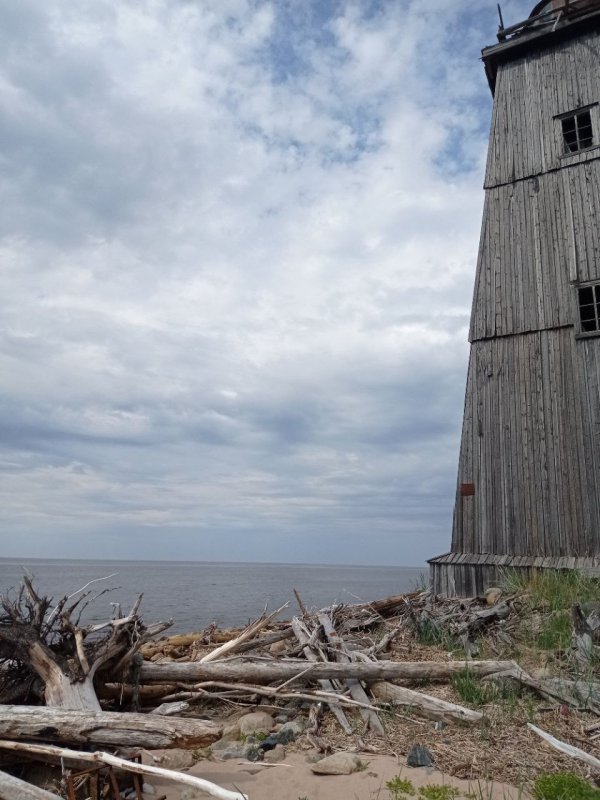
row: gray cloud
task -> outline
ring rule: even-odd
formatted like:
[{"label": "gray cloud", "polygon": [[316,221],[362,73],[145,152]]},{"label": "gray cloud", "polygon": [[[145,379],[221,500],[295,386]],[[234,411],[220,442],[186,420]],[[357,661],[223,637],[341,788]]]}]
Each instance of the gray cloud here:
[{"label": "gray cloud", "polygon": [[[154,3],[0,2],[0,200],[4,209],[0,226],[0,437],[0,504],[6,555],[54,555],[380,563],[418,563],[448,546],[467,355],[466,335],[482,203],[482,174],[490,101],[477,54],[493,38],[496,22],[483,0],[464,11],[457,2],[411,0],[409,4],[225,0],[199,4],[166,0]],[[529,11],[515,0],[505,7],[505,18],[520,19]]]}]

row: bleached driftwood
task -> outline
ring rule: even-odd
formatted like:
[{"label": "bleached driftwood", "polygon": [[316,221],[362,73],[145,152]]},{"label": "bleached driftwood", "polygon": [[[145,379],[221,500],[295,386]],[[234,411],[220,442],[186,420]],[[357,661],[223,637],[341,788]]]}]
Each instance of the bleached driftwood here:
[{"label": "bleached driftwood", "polygon": [[[291,661],[283,660],[261,663],[240,660],[209,663],[194,662],[157,664],[144,662],[140,670],[140,683],[194,683],[213,680],[228,682],[247,682],[255,684],[269,684],[288,680],[306,670],[306,660]],[[419,662],[403,662],[381,661],[369,663],[340,664],[329,662],[316,662],[309,673],[311,680],[356,678],[364,681],[387,680],[446,680],[456,674],[467,670],[473,675],[481,677],[517,667],[514,661],[456,661],[444,662],[427,661]]]},{"label": "bleached driftwood", "polygon": [[[0,740],[0,749],[24,753],[41,758],[49,757],[53,760],[58,757],[67,764],[71,761],[78,764],[83,761],[88,763],[103,764],[125,770],[131,773],[154,776],[186,785],[203,791],[220,800],[248,800],[247,796],[239,792],[227,790],[209,781],[179,772],[159,767],[141,764],[134,762],[100,751],[92,753],[82,752],[54,746],[24,743]],[[7,800],[16,800],[11,795]],[[38,800],[35,796],[31,800]],[[56,796],[50,795],[53,800]]]},{"label": "bleached driftwood", "polygon": [[594,681],[574,680],[558,677],[539,679],[534,678],[516,665],[512,669],[488,676],[484,680],[500,680],[506,678],[511,678],[533,690],[546,699],[563,703],[575,707],[582,707],[600,714],[600,684]]},{"label": "bleached driftwood", "polygon": [[[109,665],[117,674],[141,645],[150,637],[170,626],[172,621],[157,624],[148,628],[144,627],[138,614],[142,596],[138,598],[128,615],[112,619],[98,625],[79,626],[79,618],[88,601],[85,593],[69,606],[69,601],[73,595],[65,596],[52,609],[50,600],[37,592],[29,578],[25,576],[15,598],[5,595],[0,598],[0,659],[24,666],[26,674],[36,673],[44,683],[45,704],[59,708],[100,711],[100,705],[94,689],[94,676]],[[107,633],[101,637],[93,636],[93,642],[88,646],[86,639],[90,634],[96,634],[105,629]]]},{"label": "bleached driftwood", "polygon": [[289,606],[288,602],[270,614],[262,616],[244,629],[240,635],[222,645],[199,659],[199,663],[207,663],[216,661],[226,655],[236,652],[239,646],[251,639],[262,629],[267,625],[282,611]]},{"label": "bleached driftwood", "polygon": [[161,716],[175,716],[189,710],[189,703],[185,701],[179,701],[177,702],[164,702],[154,709],[149,713]]},{"label": "bleached driftwood", "polygon": [[144,747],[149,748],[204,747],[219,739],[222,733],[222,727],[211,721],[131,713],[94,712],[33,706],[9,706],[0,706],[0,736],[8,738],[70,743],[86,743],[102,746]]},{"label": "bleached driftwood", "polygon": [[294,633],[290,626],[288,627],[249,641],[243,643],[236,648],[236,653],[243,653],[255,649],[267,647],[277,642],[286,640],[293,637]]},{"label": "bleached driftwood", "polygon": [[[303,652],[307,660],[315,664],[319,661],[319,657],[310,645],[310,636],[304,624],[295,616],[290,623],[298,641],[303,647]],[[352,735],[353,731],[351,726],[345,714],[340,705],[329,703],[330,707],[333,713],[346,735]],[[327,678],[318,679],[319,684],[323,690],[331,694],[335,694],[335,688],[331,681]]]},{"label": "bleached driftwood", "polygon": [[26,782],[0,770],[0,800],[61,800],[60,796]]},{"label": "bleached driftwood", "polygon": [[429,718],[446,720],[450,719],[466,722],[477,722],[482,719],[483,714],[461,706],[405,687],[401,687],[384,681],[380,681],[370,684],[370,690],[377,699],[397,705],[409,706],[418,709],[421,713]]},{"label": "bleached driftwood", "polygon": [[179,700],[186,700],[205,699],[211,696],[221,696],[215,693],[208,693],[208,689],[213,688],[222,689],[228,692],[237,692],[252,695],[257,695],[282,699],[294,699],[317,703],[326,702],[333,708],[345,707],[350,708],[366,708],[377,712],[377,708],[371,703],[363,703],[347,697],[334,691],[316,690],[312,692],[304,691],[283,691],[281,687],[269,687],[247,684],[237,684],[214,681],[201,683],[196,686],[197,691],[183,692],[175,696]]},{"label": "bleached driftwood", "polygon": [[530,723],[527,723],[528,727],[557,750],[575,759],[583,761],[597,770],[600,770],[600,760],[579,748],[561,741],[545,731]]},{"label": "bleached driftwood", "polygon": [[[346,664],[350,663],[351,659],[345,648],[343,640],[337,633],[329,614],[322,613],[317,616],[330,645],[334,650],[335,658],[339,663]],[[376,712],[366,708],[362,708],[360,713],[369,728],[377,735],[383,737],[385,733],[383,726]],[[362,703],[368,704],[370,701],[364,689],[358,679],[352,678],[347,678],[345,682],[353,699]]]}]

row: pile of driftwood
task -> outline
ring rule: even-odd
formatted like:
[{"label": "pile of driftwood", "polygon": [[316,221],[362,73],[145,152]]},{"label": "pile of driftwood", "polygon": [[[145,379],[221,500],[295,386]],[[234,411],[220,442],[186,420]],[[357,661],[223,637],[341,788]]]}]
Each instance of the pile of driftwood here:
[{"label": "pile of driftwood", "polygon": [[[321,752],[328,748],[319,735],[323,709],[329,708],[344,734],[368,749],[361,736],[386,737],[379,711],[383,705],[399,716],[408,712],[447,722],[478,723],[483,713],[417,690],[413,685],[447,681],[462,671],[491,680],[514,680],[552,701],[600,712],[600,687],[593,683],[532,677],[511,660],[474,660],[478,637],[484,634],[490,642],[505,642],[516,624],[515,598],[502,598],[499,592],[463,601],[438,599],[425,590],[366,604],[334,607],[309,613],[296,591],[299,613],[285,622],[276,619],[287,607],[262,616],[242,631],[225,633],[212,626],[199,633],[154,640],[172,623],[145,625],[139,615],[140,600],[125,615],[117,604],[112,619],[101,625],[83,625],[80,615],[92,596],[87,587],[53,605],[26,578],[16,595],[3,598],[0,620],[0,751],[6,764],[14,754],[75,768],[90,762],[139,774],[167,776],[227,800],[244,797],[203,780],[130,760],[136,748],[204,748],[222,737],[223,723],[204,718],[209,704],[267,702],[274,705],[298,701],[310,707],[306,737]],[[406,660],[409,636],[414,643],[414,633],[435,639],[449,634],[464,645],[465,659]],[[15,790],[16,777],[0,772],[0,798],[39,800],[56,796],[25,783]],[[578,621],[589,652],[597,646],[591,624],[582,617]],[[348,715],[360,713],[364,729],[357,733]]]}]

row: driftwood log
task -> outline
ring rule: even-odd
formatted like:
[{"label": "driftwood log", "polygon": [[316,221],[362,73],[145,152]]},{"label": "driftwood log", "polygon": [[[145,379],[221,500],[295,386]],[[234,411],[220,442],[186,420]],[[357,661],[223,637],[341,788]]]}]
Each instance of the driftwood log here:
[{"label": "driftwood log", "polygon": [[[189,786],[207,793],[219,800],[248,800],[248,797],[240,792],[224,789],[218,785],[206,780],[164,768],[141,764],[103,752],[85,753],[60,747],[14,742],[0,739],[0,749],[24,753],[41,759],[55,761],[58,757],[61,762],[79,764],[83,761],[87,763],[107,765],[133,773],[166,779]],[[31,795],[31,800],[46,800],[50,798],[55,799],[55,795]],[[16,800],[15,796],[9,795],[5,800]],[[29,800],[29,796],[24,796],[23,800]]]},{"label": "driftwood log", "polygon": [[7,773],[0,771],[0,800],[62,800],[60,796],[28,783],[13,776]]},{"label": "driftwood log", "polygon": [[25,576],[16,597],[0,596],[0,662],[20,665],[21,677],[16,670],[16,679],[27,680],[35,673],[44,683],[45,704],[59,708],[100,711],[100,704],[94,688],[94,680],[98,673],[110,666],[115,673],[121,673],[129,664],[132,657],[145,642],[170,626],[172,621],[145,627],[138,613],[142,595],[137,600],[128,615],[123,615],[118,604],[115,610],[115,617],[101,624],[81,626],[79,618],[89,601],[86,586],[71,595],[65,596],[53,607],[51,598],[38,594],[30,579]]},{"label": "driftwood log", "polygon": [[[316,647],[309,644],[310,640],[310,635],[305,627],[303,622],[296,617],[293,617],[291,623],[292,629],[298,641],[303,646],[303,652],[307,660],[313,663],[317,663],[319,659],[317,652]],[[329,705],[332,711],[346,735],[352,735],[353,729],[344,712],[339,705]],[[322,678],[317,681],[324,691],[331,693],[335,693],[335,688],[329,679]]]},{"label": "driftwood log", "polygon": [[543,739],[555,749],[573,758],[584,762],[596,770],[600,770],[600,759],[597,758],[579,748],[562,741],[536,726],[527,722],[527,727]]},{"label": "driftwood log", "polygon": [[213,681],[240,683],[266,684],[289,680],[303,673],[302,681],[326,679],[355,679],[368,681],[385,680],[444,680],[467,669],[471,674],[481,677],[516,668],[515,661],[504,661],[394,662],[390,661],[342,664],[329,662],[320,662],[307,666],[306,661],[246,662],[237,660],[208,663],[197,662],[156,664],[144,663],[140,670],[140,683],[191,683]]},{"label": "driftwood log", "polygon": [[211,721],[131,713],[91,712],[32,706],[10,706],[0,706],[0,736],[8,739],[50,742],[89,744],[107,747],[143,747],[147,748],[204,747],[219,739],[222,733],[222,727]]},{"label": "driftwood log", "polygon": [[[335,659],[338,663],[347,664],[351,663],[351,658],[346,648],[343,639],[337,634],[331,618],[327,613],[320,613],[318,618],[331,649],[335,655]],[[360,712],[363,719],[371,730],[377,735],[383,737],[385,733],[383,726],[375,711],[365,708],[361,708]],[[364,704],[369,704],[370,701],[362,685],[358,679],[354,678],[347,678],[344,683],[348,688],[353,699]]]},{"label": "driftwood log", "polygon": [[376,699],[396,705],[408,706],[416,709],[429,718],[445,720],[457,720],[465,722],[478,722],[483,718],[483,714],[450,702],[419,692],[383,681],[371,683],[370,690]]}]

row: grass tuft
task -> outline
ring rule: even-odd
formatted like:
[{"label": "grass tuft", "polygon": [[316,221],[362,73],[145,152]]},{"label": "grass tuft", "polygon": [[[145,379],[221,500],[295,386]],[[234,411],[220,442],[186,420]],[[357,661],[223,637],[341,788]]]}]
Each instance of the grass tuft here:
[{"label": "grass tuft", "polygon": [[534,784],[533,795],[536,800],[600,800],[600,790],[593,787],[583,779],[572,773],[556,773],[543,775],[537,778]]},{"label": "grass tuft", "polygon": [[504,589],[510,594],[518,592],[528,595],[533,605],[542,607],[551,611],[569,610],[574,603],[600,602],[600,583],[597,578],[589,576],[575,570],[555,570],[546,569],[534,571],[528,575],[524,572],[508,571],[503,576]]},{"label": "grass tuft", "polygon": [[390,793],[392,800],[405,800],[406,796],[415,796],[415,791],[413,783],[407,779],[402,779],[399,775],[386,782],[386,787]]},{"label": "grass tuft", "polygon": [[429,784],[419,788],[419,800],[456,800],[459,798],[460,794],[459,790],[455,787],[437,784]]}]

